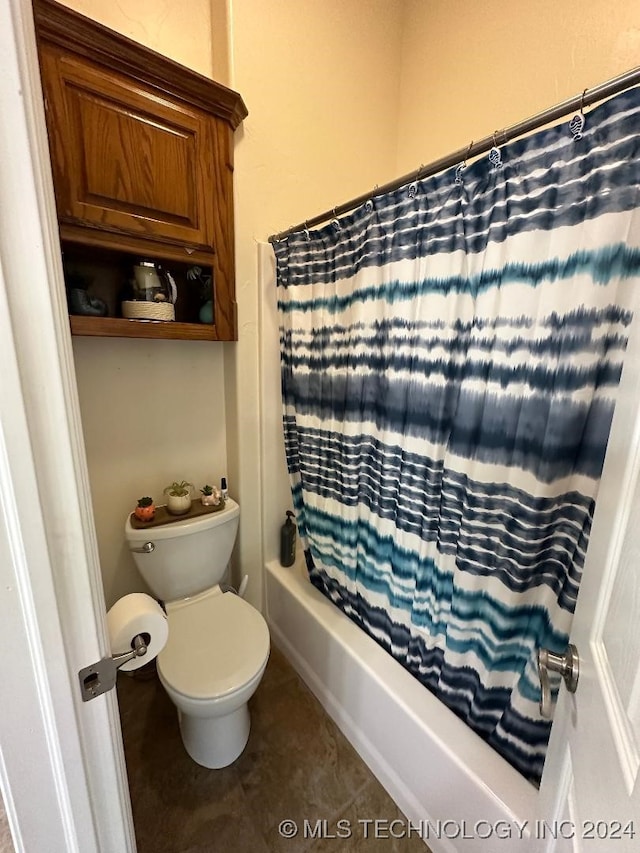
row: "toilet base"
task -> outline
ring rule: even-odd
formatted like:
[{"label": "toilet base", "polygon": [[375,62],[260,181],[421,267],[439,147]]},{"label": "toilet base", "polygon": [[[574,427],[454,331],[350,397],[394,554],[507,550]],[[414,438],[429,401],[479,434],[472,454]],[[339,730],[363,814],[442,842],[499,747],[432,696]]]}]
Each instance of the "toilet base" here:
[{"label": "toilet base", "polygon": [[178,710],[179,725],[182,738],[186,751],[195,762],[210,769],[220,769],[233,763],[242,753],[248,740],[250,729],[250,717],[247,703],[226,715],[215,717],[195,717]]}]

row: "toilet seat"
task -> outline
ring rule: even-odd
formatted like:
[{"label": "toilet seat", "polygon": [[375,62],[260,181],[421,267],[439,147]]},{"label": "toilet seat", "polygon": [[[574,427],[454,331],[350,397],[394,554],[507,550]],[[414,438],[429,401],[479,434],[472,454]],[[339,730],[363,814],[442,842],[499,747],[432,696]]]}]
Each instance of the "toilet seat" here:
[{"label": "toilet seat", "polygon": [[230,695],[247,685],[264,667],[269,654],[269,633],[267,625],[261,613],[232,592],[223,593],[218,586],[196,596],[167,604],[169,635],[167,643],[157,659],[159,674],[169,688],[190,699],[211,700]]}]

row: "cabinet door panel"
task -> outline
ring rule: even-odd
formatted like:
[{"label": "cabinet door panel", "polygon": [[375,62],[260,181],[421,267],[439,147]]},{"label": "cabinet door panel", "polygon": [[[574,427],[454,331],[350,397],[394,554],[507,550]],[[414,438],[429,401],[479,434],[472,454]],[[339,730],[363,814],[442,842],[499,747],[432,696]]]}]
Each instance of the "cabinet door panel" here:
[{"label": "cabinet door panel", "polygon": [[204,187],[211,187],[211,121],[205,114],[184,104],[173,103],[152,91],[73,58],[64,57],[54,48],[44,48],[40,59],[46,67],[45,79],[58,209],[61,222],[91,225],[116,232],[129,233],[210,250],[214,248],[214,234]]},{"label": "cabinet door panel", "polygon": [[[78,178],[86,185],[78,187],[80,202],[110,210],[156,219],[161,216],[164,221],[198,229],[197,193],[195,166],[197,155],[197,137],[192,130],[162,122],[155,118],[123,107],[115,102],[91,95],[79,89],[71,89],[69,95],[75,99],[75,109],[82,135],[79,141],[83,156],[82,171]],[[178,179],[169,181],[163,178],[173,172]]]}]

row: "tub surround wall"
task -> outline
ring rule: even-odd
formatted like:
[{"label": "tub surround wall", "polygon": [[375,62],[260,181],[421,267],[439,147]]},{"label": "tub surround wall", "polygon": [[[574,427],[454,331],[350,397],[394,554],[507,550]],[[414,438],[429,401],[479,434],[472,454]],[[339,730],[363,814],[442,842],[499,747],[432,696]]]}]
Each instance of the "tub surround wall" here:
[{"label": "tub surround wall", "polygon": [[[280,387],[279,335],[277,305],[275,259],[271,246],[264,241],[258,245],[258,255],[260,323],[260,386],[262,415],[260,455],[262,482],[268,484],[269,499],[262,502],[262,517],[264,536],[264,550],[269,560],[280,559],[280,529],[285,520],[286,510],[293,508],[289,478],[286,467]],[[299,541],[296,539],[296,550],[300,551]]]}]

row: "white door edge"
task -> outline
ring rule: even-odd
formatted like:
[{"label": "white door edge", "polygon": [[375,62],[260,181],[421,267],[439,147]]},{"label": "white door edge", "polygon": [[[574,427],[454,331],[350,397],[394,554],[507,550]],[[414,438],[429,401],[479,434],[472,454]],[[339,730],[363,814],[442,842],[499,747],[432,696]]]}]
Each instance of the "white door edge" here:
[{"label": "white door edge", "polygon": [[116,700],[113,693],[82,703],[76,672],[109,652],[103,595],[70,340],[31,6],[28,0],[10,0],[0,6],[0,370],[0,649],[3,707],[0,716],[0,782],[17,851],[125,853],[136,850]]}]

